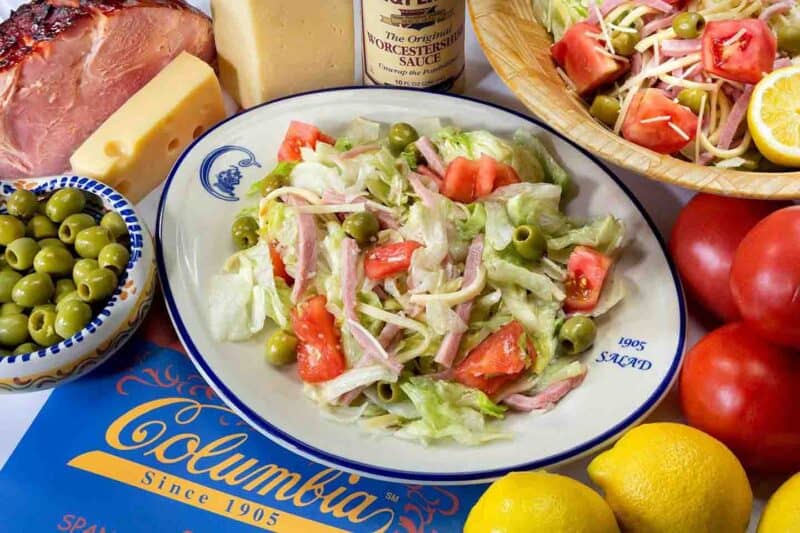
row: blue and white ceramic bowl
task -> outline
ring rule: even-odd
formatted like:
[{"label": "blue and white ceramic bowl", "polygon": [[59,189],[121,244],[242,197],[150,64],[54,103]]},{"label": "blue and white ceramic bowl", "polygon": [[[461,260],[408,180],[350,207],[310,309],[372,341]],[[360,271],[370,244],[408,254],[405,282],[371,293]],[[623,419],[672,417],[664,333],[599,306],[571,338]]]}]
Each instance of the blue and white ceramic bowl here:
[{"label": "blue and white ceramic bowl", "polygon": [[116,352],[134,332],[143,320],[151,304],[155,289],[156,273],[153,243],[149,232],[134,208],[122,195],[106,184],[84,177],[64,176],[21,180],[0,183],[1,211],[5,213],[5,199],[18,188],[28,189],[38,195],[44,195],[63,188],[74,188],[93,193],[102,203],[102,207],[87,205],[88,210],[94,208],[99,212],[114,211],[119,213],[127,225],[130,236],[131,258],[117,288],[106,306],[80,333],[55,345],[27,354],[0,358],[0,393],[26,392],[47,389],[80,377],[99,365]]},{"label": "blue and white ceramic bowl", "polygon": [[[209,131],[185,152],[168,178],[159,211],[158,230],[159,268],[171,318],[192,360],[221,397],[254,428],[290,450],[323,464],[373,477],[406,482],[448,484],[488,481],[512,470],[543,468],[570,461],[608,443],[649,414],[669,390],[677,375],[683,354],[685,317],[679,281],[653,225],[633,195],[597,159],[539,122],[500,108],[464,98],[403,90],[358,88],[327,91],[287,98],[241,113]],[[291,120],[310,122],[335,135],[357,116],[387,122],[437,116],[468,129],[484,128],[508,136],[523,126],[549,136],[558,155],[580,185],[581,193],[568,210],[582,216],[613,213],[626,221],[632,240],[618,267],[632,287],[625,302],[602,322],[595,348],[583,357],[590,369],[585,382],[548,414],[509,416],[504,422],[515,438],[476,447],[446,444],[427,447],[388,436],[364,434],[356,425],[344,425],[324,419],[315,406],[302,395],[302,385],[294,369],[278,370],[265,363],[263,336],[240,344],[216,343],[209,334],[207,300],[209,281],[232,252],[230,225],[238,211],[254,202],[245,196],[250,186],[275,165],[277,149]]]}]

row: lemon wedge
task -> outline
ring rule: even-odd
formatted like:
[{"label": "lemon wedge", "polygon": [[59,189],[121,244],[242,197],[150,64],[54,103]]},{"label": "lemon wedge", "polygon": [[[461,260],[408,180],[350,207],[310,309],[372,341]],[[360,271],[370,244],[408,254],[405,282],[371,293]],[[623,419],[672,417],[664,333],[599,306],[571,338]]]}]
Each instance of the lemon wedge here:
[{"label": "lemon wedge", "polygon": [[774,71],[759,82],[754,89],[748,109],[748,123],[751,134],[758,148],[765,157],[775,164],[786,166],[800,166],[800,66],[793,66]]}]

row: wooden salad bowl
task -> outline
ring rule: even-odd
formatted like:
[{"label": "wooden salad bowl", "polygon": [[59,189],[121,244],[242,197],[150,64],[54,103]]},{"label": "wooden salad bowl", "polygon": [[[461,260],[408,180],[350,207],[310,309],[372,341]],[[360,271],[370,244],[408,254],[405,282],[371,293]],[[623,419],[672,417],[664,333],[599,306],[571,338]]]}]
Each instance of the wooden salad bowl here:
[{"label": "wooden salad bowl", "polygon": [[469,11],[478,40],[497,74],[515,94],[534,114],[566,136],[608,161],[653,179],[700,191],[730,196],[771,199],[800,199],[800,171],[771,173],[742,171],[699,165],[655,152],[627,141],[599,124],[589,115],[587,105],[572,91],[568,90],[556,70],[549,51],[552,41],[544,28],[536,21],[530,0],[469,0]]}]

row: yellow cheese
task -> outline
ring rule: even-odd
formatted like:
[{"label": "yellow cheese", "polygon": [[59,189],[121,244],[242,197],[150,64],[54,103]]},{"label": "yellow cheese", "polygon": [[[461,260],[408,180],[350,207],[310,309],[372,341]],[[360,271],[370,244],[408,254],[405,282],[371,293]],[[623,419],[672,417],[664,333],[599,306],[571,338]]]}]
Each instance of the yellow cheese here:
[{"label": "yellow cheese", "polygon": [[70,160],[73,171],[77,174],[98,179],[116,188],[136,203],[163,181],[183,149],[210,127],[226,118],[221,88],[212,67],[184,51],[112,115],[79,147]]},{"label": "yellow cheese", "polygon": [[354,80],[354,29],[352,0],[211,0],[221,83],[243,108],[247,108],[280,97],[301,92],[331,87],[352,85]]}]

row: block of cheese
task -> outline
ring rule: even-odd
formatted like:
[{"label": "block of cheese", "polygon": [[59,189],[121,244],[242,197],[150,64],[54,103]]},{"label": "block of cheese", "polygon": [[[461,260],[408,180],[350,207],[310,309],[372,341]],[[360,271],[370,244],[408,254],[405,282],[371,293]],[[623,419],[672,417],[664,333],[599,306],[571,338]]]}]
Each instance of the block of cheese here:
[{"label": "block of cheese", "polygon": [[221,83],[244,109],[279,97],[324,88],[354,85],[354,39],[353,0],[212,0],[211,4]]},{"label": "block of cheese", "polygon": [[73,172],[100,180],[115,188],[136,203],[164,180],[183,149],[209,128],[225,118],[222,90],[213,69],[204,61],[184,52],[167,65],[157,76],[136,93],[101,125],[78,149],[70,159]]}]

